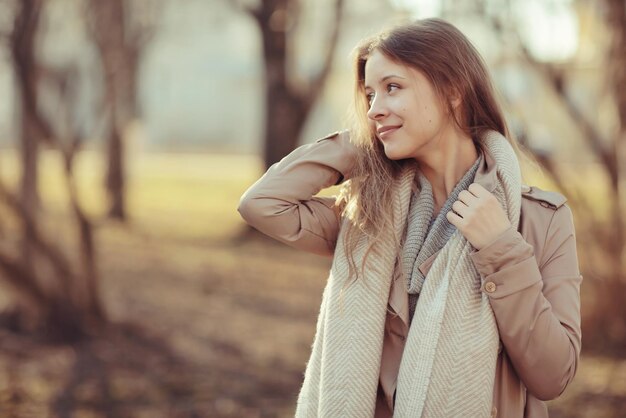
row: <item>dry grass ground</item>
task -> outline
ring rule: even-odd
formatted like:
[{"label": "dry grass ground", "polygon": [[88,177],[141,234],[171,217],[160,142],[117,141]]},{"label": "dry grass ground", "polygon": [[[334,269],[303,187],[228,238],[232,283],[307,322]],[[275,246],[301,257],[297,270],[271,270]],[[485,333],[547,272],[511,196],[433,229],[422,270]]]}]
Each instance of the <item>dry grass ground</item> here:
[{"label": "dry grass ground", "polygon": [[[320,299],[331,259],[302,253],[247,232],[236,211],[238,198],[260,173],[260,162],[253,157],[202,155],[149,155],[133,161],[130,203],[132,221],[128,227],[98,221],[97,238],[102,292],[112,324],[100,337],[74,346],[53,346],[40,343],[34,336],[0,332],[0,417],[152,418],[190,417],[291,417],[313,336]],[[584,354],[577,377],[562,397],[550,403],[551,417],[626,417],[626,358],[611,358]],[[74,240],[56,158],[44,157],[42,175],[47,231],[71,256]],[[96,220],[102,219],[104,199],[98,181],[102,168],[96,155],[83,154],[78,168],[82,200]],[[6,152],[0,156],[1,175],[5,181],[14,182],[14,159]],[[0,309],[11,301],[8,289],[0,287]]]}]

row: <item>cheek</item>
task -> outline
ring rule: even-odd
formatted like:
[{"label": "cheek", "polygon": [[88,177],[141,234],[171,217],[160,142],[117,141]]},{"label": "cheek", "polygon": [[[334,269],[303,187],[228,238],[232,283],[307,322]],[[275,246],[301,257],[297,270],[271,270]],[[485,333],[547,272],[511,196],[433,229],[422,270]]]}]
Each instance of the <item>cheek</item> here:
[{"label": "cheek", "polygon": [[368,120],[368,125],[370,133],[372,136],[377,138],[378,136],[376,132],[376,126],[374,121],[370,120]]}]

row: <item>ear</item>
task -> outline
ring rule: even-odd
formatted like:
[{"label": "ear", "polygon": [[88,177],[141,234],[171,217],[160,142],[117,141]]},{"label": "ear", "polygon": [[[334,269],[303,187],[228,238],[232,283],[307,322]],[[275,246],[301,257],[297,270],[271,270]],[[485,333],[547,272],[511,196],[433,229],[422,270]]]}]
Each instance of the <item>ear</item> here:
[{"label": "ear", "polygon": [[452,107],[452,109],[456,110],[460,105],[462,101],[461,96],[457,89],[452,89],[450,96],[450,103]]},{"label": "ear", "polygon": [[464,119],[462,103],[463,103],[462,96],[458,89],[452,88],[449,94],[448,99],[449,106],[448,107],[448,111],[453,115],[455,120],[459,123],[463,124],[462,120]]}]

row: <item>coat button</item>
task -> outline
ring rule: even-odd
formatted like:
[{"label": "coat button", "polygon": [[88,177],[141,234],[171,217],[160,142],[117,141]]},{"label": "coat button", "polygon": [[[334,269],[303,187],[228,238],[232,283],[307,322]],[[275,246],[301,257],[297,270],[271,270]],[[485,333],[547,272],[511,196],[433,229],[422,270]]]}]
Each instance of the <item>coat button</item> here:
[{"label": "coat button", "polygon": [[497,416],[497,409],[494,405],[492,408],[491,415],[492,418],[498,417]]},{"label": "coat button", "polygon": [[495,283],[491,282],[487,282],[484,287],[487,292],[491,293],[495,292],[496,288],[497,288]]}]

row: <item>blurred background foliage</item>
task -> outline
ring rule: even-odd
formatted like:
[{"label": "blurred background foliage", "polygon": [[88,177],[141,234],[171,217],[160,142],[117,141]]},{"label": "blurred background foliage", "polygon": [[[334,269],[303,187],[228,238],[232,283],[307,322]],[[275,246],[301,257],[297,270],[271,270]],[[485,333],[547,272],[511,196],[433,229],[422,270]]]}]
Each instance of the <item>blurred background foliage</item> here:
[{"label": "blurred background foliage", "polygon": [[392,23],[437,15],[453,22],[475,43],[489,65],[514,132],[539,164],[525,166],[526,182],[565,193],[574,212],[582,274],[583,353],[576,378],[561,398],[548,403],[552,417],[626,417],[626,5],[623,0],[99,0],[0,0],[0,201],[0,417],[291,417],[310,346],[330,259],[295,251],[247,229],[235,211],[240,195],[269,167],[297,146],[344,127],[352,91],[350,51],[358,40]]}]

